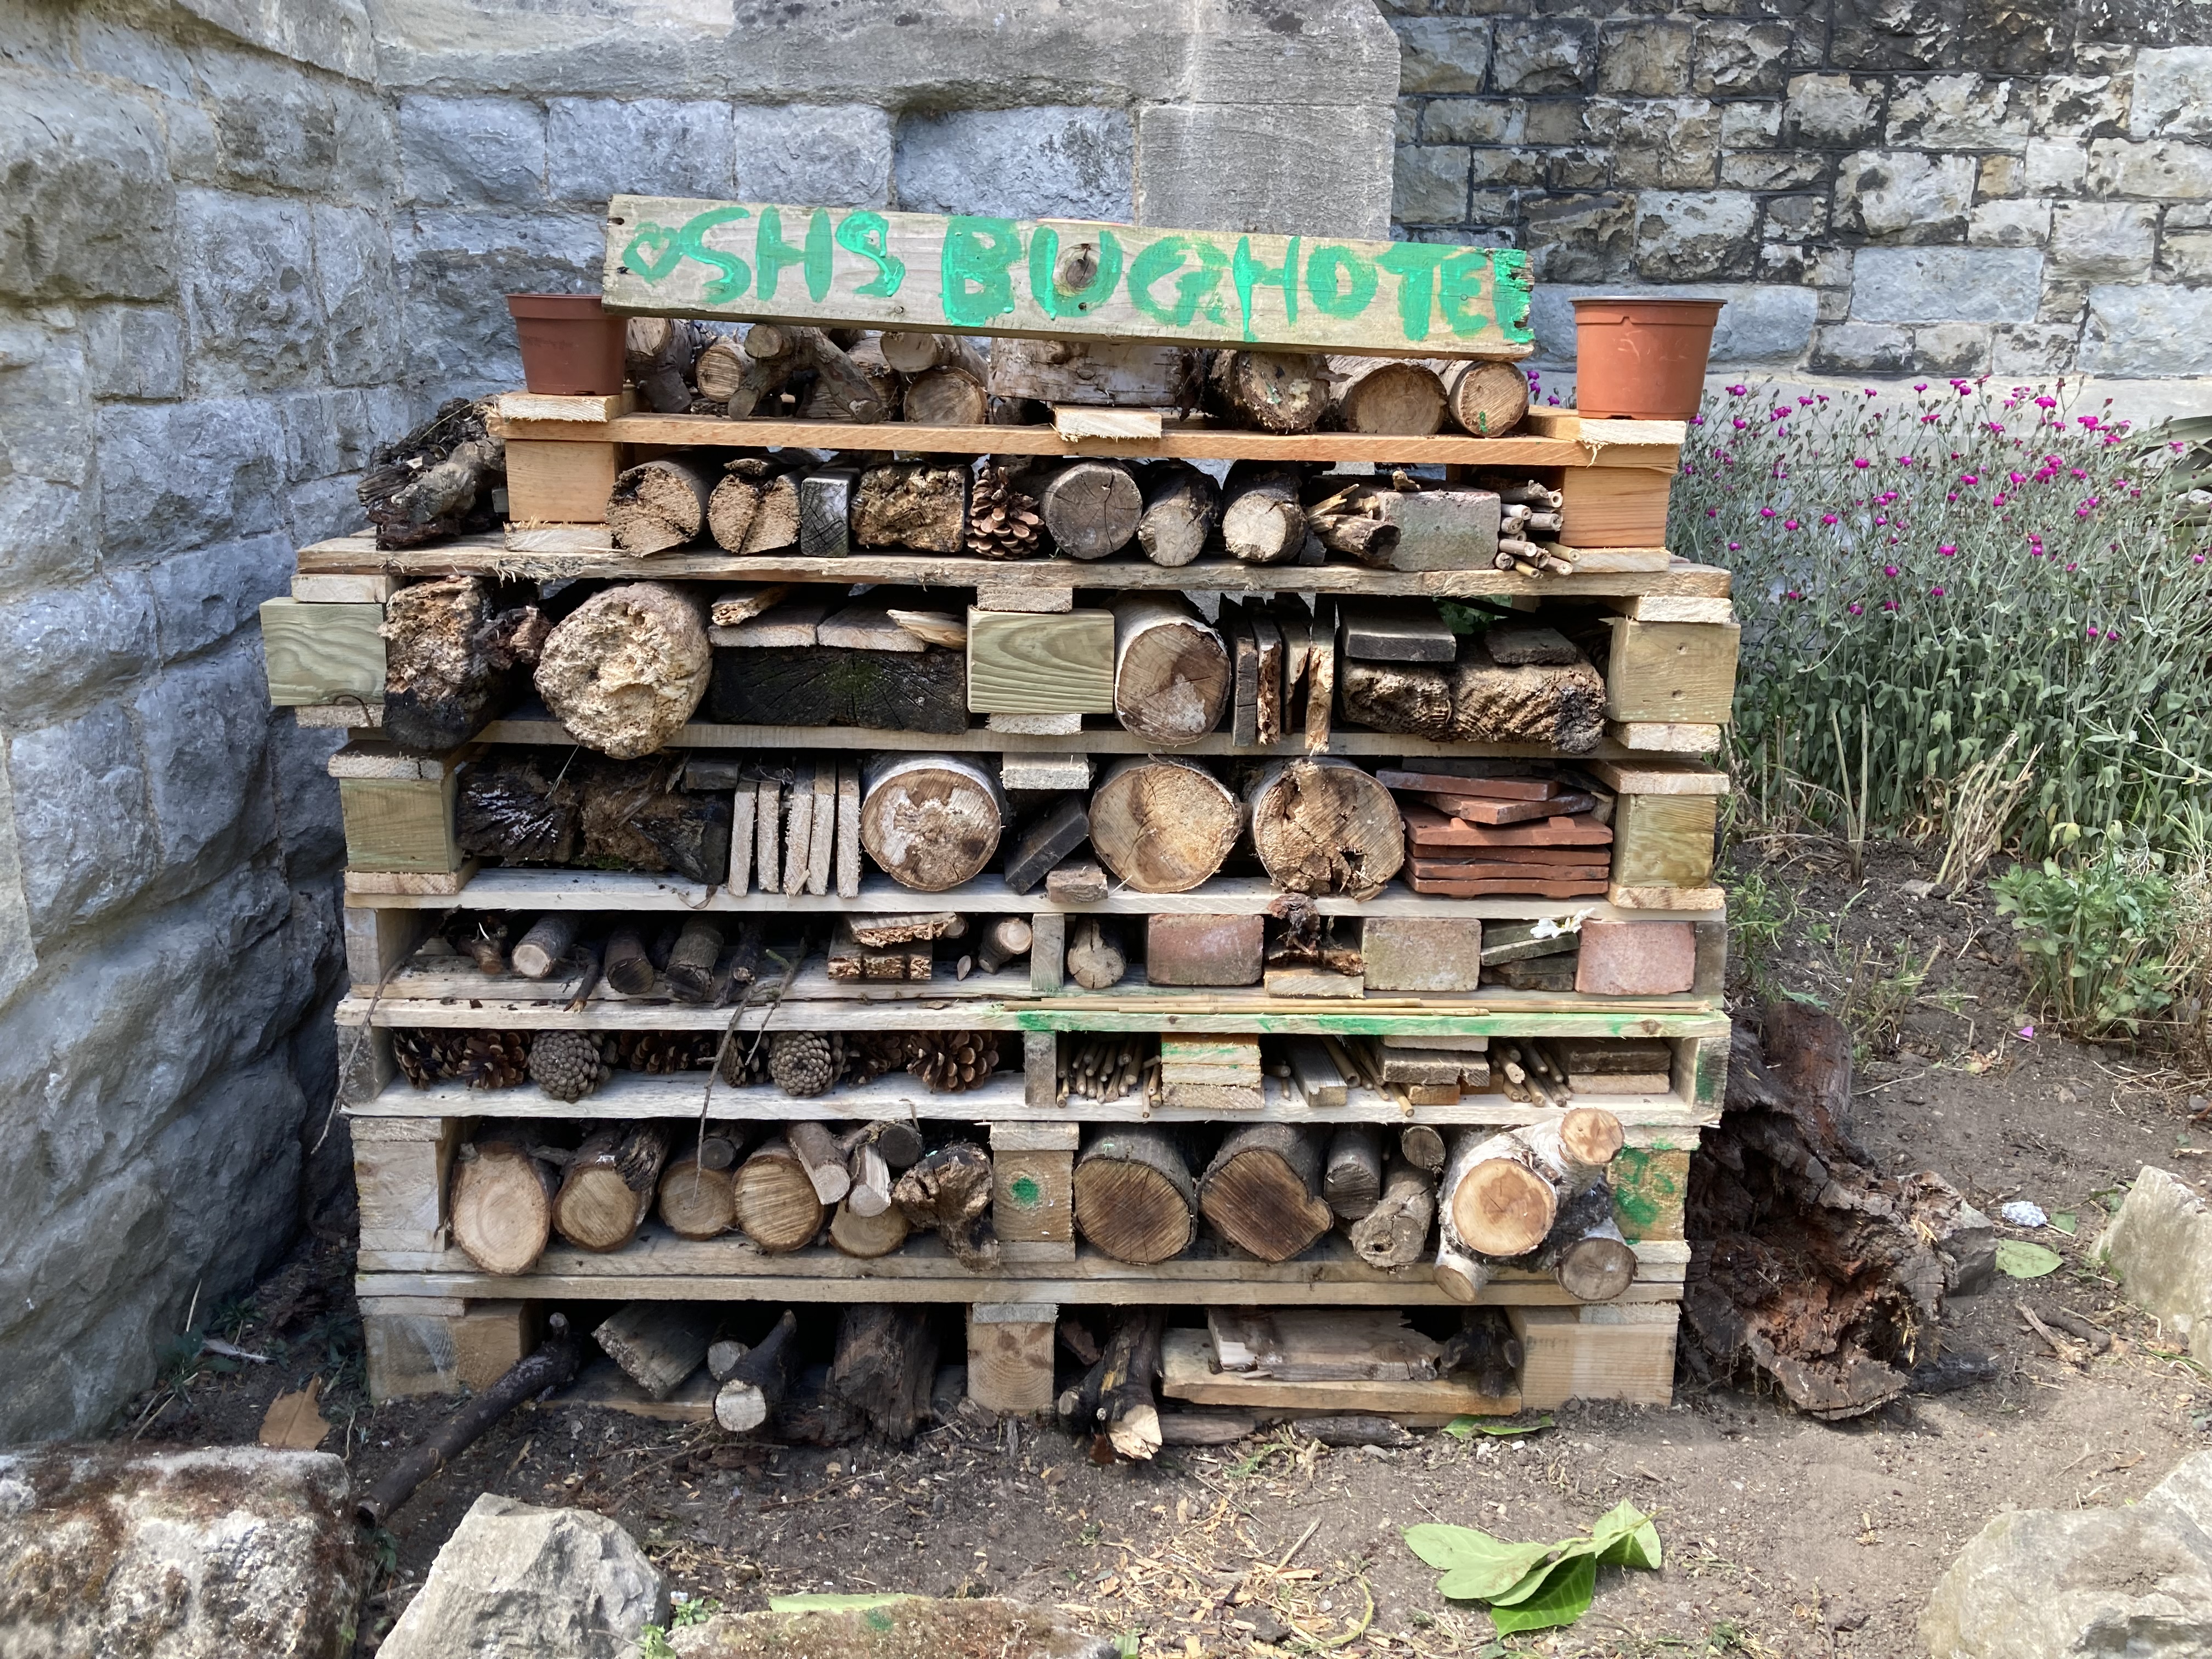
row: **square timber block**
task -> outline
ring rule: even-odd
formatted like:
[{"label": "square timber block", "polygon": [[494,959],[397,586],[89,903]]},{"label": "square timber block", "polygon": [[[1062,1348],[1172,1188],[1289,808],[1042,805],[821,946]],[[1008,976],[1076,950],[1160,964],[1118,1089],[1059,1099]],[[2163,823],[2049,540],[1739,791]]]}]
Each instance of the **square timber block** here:
[{"label": "square timber block", "polygon": [[370,1395],[374,1401],[486,1389],[532,1350],[536,1341],[535,1305],[520,1301],[453,1302],[448,1299],[364,1297],[361,1300]]},{"label": "square timber block", "polygon": [[381,704],[386,674],[386,643],[380,633],[385,610],[380,603],[306,603],[292,598],[276,598],[261,604],[259,615],[271,705],[282,708],[325,704],[350,701]]},{"label": "square timber block", "polygon": [[621,449],[617,444],[585,441],[510,439],[505,443],[509,521],[516,525],[605,524],[607,503],[621,469]]},{"label": "square timber block", "polygon": [[1482,923],[1474,919],[1438,918],[1370,917],[1361,926],[1365,988],[1370,991],[1472,992],[1479,987],[1482,958]]},{"label": "square timber block", "polygon": [[1078,610],[1059,614],[992,611],[971,607],[968,614],[968,701],[971,712],[1016,714],[1111,712],[1114,708],[1115,622],[1110,611]]},{"label": "square timber block", "polygon": [[1054,1404],[1054,1352],[1058,1310],[1056,1303],[974,1304],[968,1311],[968,1383],[969,1397],[979,1406],[995,1413],[1030,1414],[1050,1411]]},{"label": "square timber block", "polygon": [[993,1220],[1003,1254],[1009,1262],[1073,1261],[1076,1253],[1073,1219],[1072,1176],[1079,1130],[1074,1123],[999,1122],[989,1128],[994,1170]]},{"label": "square timber block", "polygon": [[453,827],[459,766],[448,763],[441,779],[339,777],[337,781],[349,869],[367,872],[448,873],[460,871],[467,861],[459,847]]},{"label": "square timber block", "polygon": [[1619,886],[1701,889],[1709,884],[1712,869],[1719,798],[1710,794],[1625,794],[1617,798],[1611,880]]},{"label": "square timber block", "polygon": [[1680,1309],[1677,1304],[1615,1303],[1569,1308],[1510,1306],[1507,1314],[1525,1349],[1520,1387],[1523,1410],[1551,1409],[1575,1398],[1656,1405],[1670,1404]]},{"label": "square timber block", "polygon": [[[460,1119],[363,1117],[349,1120],[359,1207],[360,1248],[365,1251],[395,1253],[434,1253],[447,1248],[448,1172],[460,1135]],[[342,1043],[349,1032],[341,1030]]]},{"label": "square timber block", "polygon": [[1262,979],[1265,919],[1260,915],[1200,915],[1157,913],[1148,916],[1146,933],[1146,978],[1150,985],[1227,988],[1257,985]]},{"label": "square timber block", "polygon": [[1741,630],[1735,625],[1644,622],[1611,617],[1612,641],[1605,673],[1607,719],[1618,722],[1677,725],[1718,725],[1729,720]]},{"label": "square timber block", "polygon": [[1637,466],[1590,466],[1560,469],[1557,486],[1563,495],[1559,541],[1577,549],[1662,548],[1665,544],[1672,470]]}]

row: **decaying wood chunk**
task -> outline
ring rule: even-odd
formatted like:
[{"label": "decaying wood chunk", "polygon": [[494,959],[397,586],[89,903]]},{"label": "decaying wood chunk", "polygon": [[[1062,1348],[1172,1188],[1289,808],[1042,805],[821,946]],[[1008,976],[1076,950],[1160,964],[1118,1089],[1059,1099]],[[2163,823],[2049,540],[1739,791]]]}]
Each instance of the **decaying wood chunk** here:
[{"label": "decaying wood chunk", "polygon": [[552,627],[538,608],[533,586],[504,586],[480,575],[458,575],[404,586],[387,601],[380,632],[386,641],[386,670],[382,736],[410,754],[443,755],[469,740],[486,722],[504,713],[523,695]]},{"label": "decaying wood chunk", "polygon": [[534,679],[547,707],[580,743],[617,758],[635,758],[661,749],[688,722],[705,694],[711,672],[711,653],[699,601],[691,592],[658,583],[639,581],[608,588],[586,600],[553,631],[545,644]]},{"label": "decaying wood chunk", "polygon": [[1258,773],[1246,793],[1253,844],[1271,881],[1278,887],[1304,894],[1347,894],[1358,898],[1371,897],[1395,874],[1404,860],[1405,839],[1400,811],[1389,792],[1361,769],[1340,759],[1327,757],[1273,763]]},{"label": "decaying wood chunk", "polygon": [[1212,352],[1205,382],[1205,398],[1210,410],[1237,425],[1255,430],[1284,434],[1312,431],[1329,410],[1331,376],[1328,361],[1318,353],[1224,349]]},{"label": "decaying wood chunk", "polygon": [[853,541],[862,547],[898,547],[944,553],[961,552],[967,535],[969,474],[964,466],[906,464],[869,468],[860,474],[852,502]]},{"label": "decaying wood chunk", "polygon": [[445,537],[494,529],[497,520],[492,510],[493,489],[505,476],[504,441],[488,430],[494,403],[458,398],[442,404],[431,420],[392,443],[378,448],[356,492],[375,531],[378,548],[393,550],[417,546]]}]

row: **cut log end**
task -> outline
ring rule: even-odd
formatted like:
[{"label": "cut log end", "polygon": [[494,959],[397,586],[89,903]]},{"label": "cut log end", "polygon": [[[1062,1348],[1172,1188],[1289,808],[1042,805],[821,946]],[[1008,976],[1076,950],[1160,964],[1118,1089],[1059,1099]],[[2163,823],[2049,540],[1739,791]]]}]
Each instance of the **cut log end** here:
[{"label": "cut log end", "polygon": [[1504,1158],[1478,1162],[1460,1182],[1450,1199],[1449,1213],[1454,1230],[1467,1248],[1482,1255],[1498,1258],[1516,1257],[1539,1248],[1548,1232],[1557,1211],[1557,1195],[1551,1183],[1526,1165]]},{"label": "cut log end", "polygon": [[1575,1107],[1565,1112],[1559,1126],[1563,1146],[1576,1160],[1586,1165],[1602,1166],[1610,1163],[1624,1146],[1624,1133],[1617,1115],[1599,1107]]}]

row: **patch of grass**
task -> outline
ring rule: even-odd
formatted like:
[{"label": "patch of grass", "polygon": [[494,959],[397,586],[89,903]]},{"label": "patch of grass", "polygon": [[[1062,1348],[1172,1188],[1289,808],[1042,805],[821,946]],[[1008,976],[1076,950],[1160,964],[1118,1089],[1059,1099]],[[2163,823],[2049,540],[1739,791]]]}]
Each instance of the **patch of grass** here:
[{"label": "patch of grass", "polygon": [[1773,994],[1773,966],[1778,946],[1796,914],[1795,896],[1785,887],[1770,879],[1765,869],[1754,864],[1723,878],[1729,893],[1728,916],[1730,963],[1740,968],[1754,991],[1763,1000]]}]

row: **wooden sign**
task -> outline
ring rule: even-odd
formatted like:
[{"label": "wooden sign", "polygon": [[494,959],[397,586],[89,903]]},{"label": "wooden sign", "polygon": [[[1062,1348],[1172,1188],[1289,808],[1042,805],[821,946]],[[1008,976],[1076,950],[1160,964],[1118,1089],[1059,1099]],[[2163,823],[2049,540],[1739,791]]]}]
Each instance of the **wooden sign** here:
[{"label": "wooden sign", "polygon": [[617,196],[610,204],[603,301],[613,312],[1037,337],[1078,336],[1189,345],[1250,345],[1340,353],[1510,358],[1529,355],[1528,258],[1523,250],[1161,229],[1074,221],[1029,221]]}]

